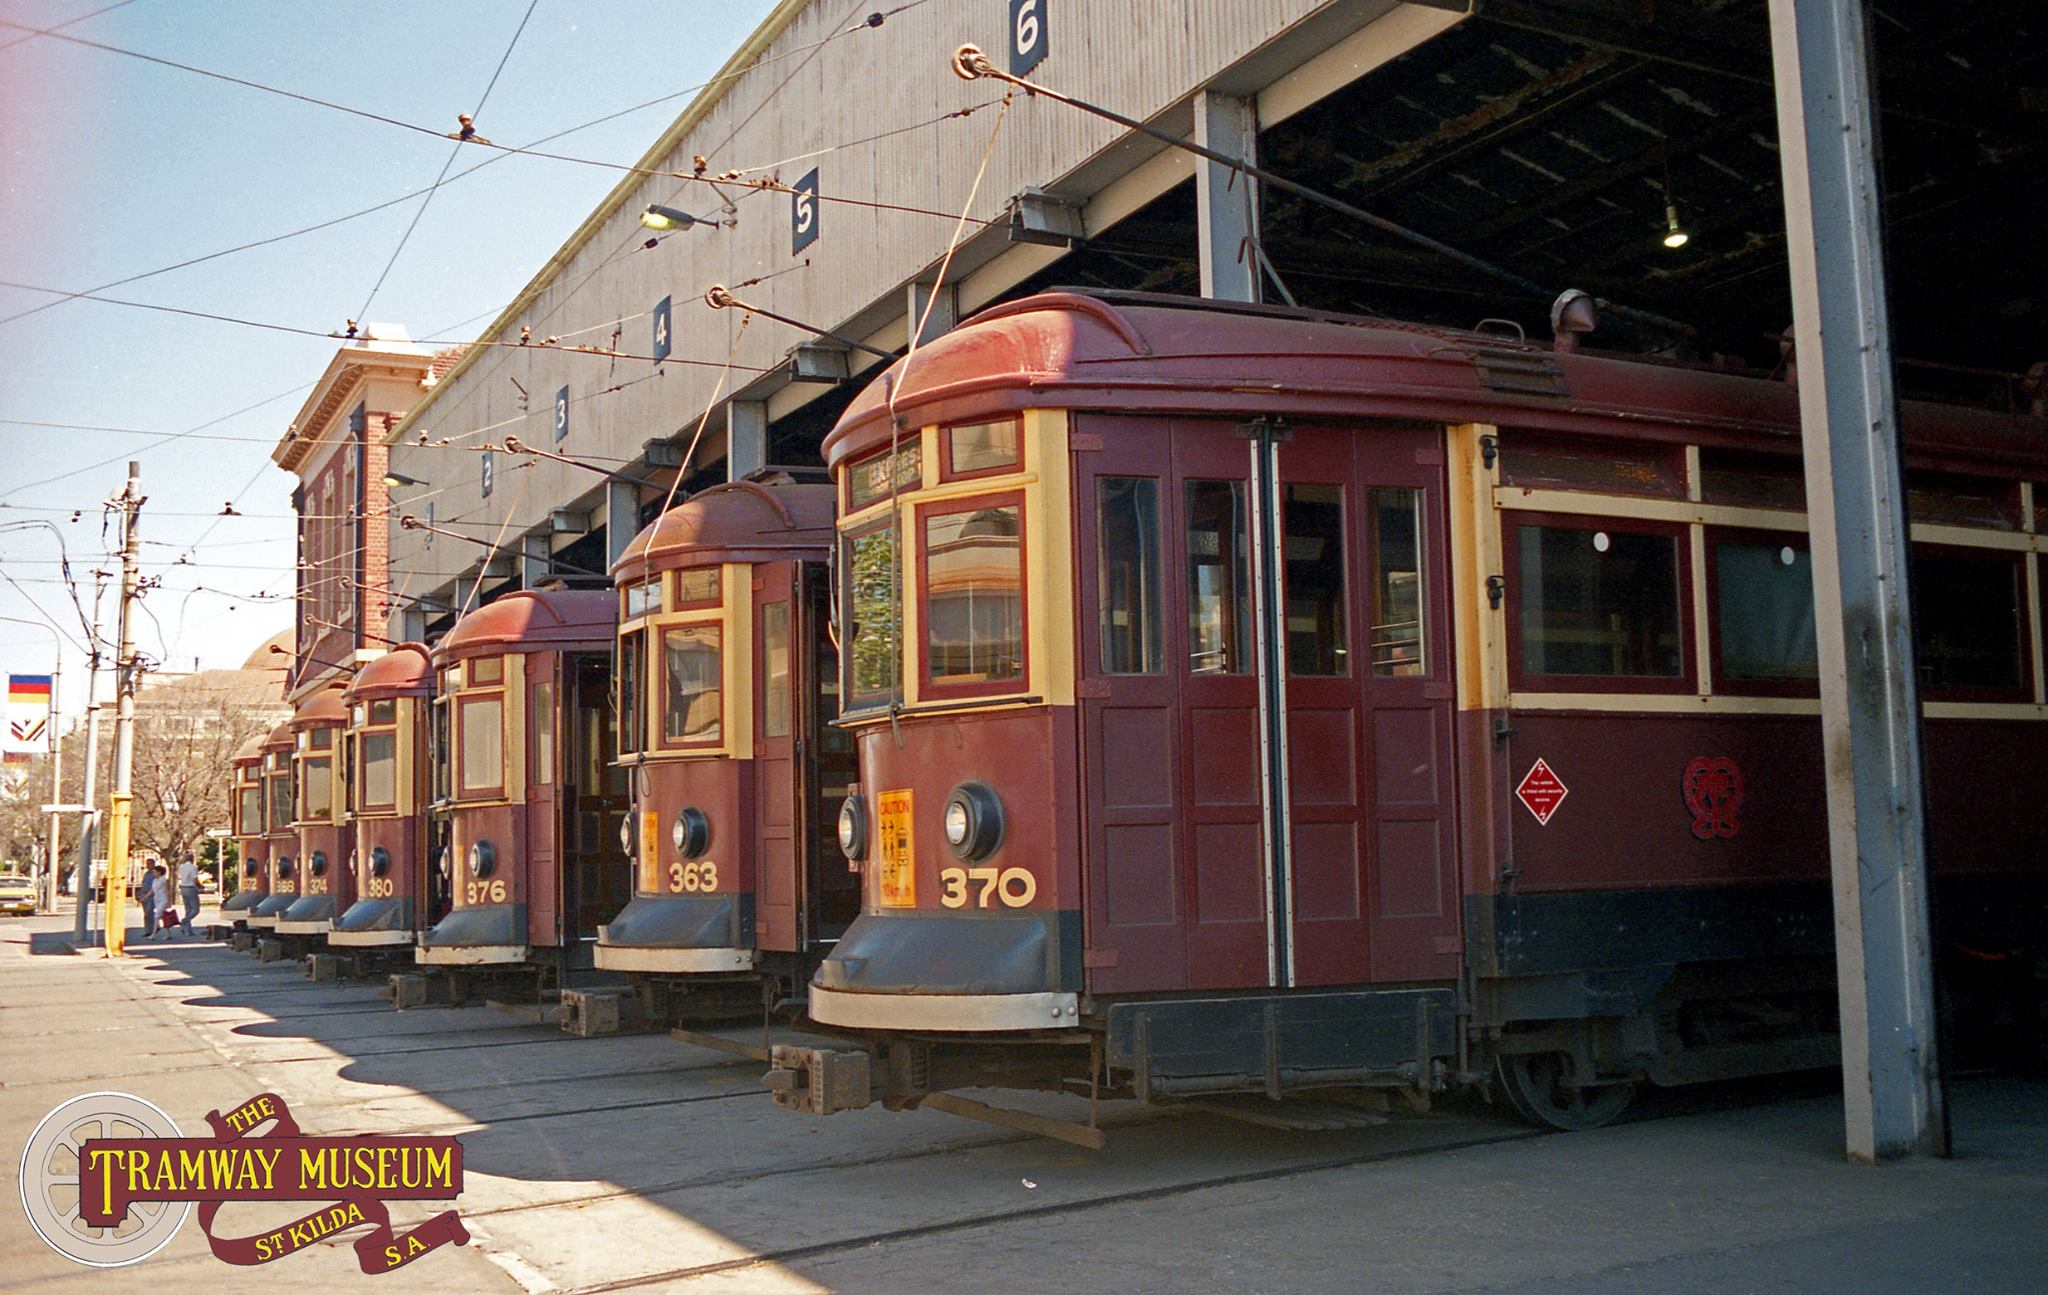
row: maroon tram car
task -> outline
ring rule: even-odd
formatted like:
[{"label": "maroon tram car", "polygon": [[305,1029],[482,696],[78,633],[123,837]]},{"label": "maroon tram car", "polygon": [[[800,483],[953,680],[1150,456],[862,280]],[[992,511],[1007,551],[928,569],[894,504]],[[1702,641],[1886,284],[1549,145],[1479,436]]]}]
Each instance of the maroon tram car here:
[{"label": "maroon tram car", "polygon": [[[780,1049],[768,1081],[782,1104],[814,1110],[921,1103],[969,1084],[1050,1087],[1141,1098],[1364,1085],[1426,1098],[1448,1087],[1493,1087],[1531,1119],[1567,1128],[1611,1118],[1638,1081],[1670,1084],[1830,1063],[1837,1051],[1815,641],[1795,388],[1788,382],[1429,327],[1161,298],[1053,293],[994,308],[919,351],[856,399],[825,444],[840,495],[837,609],[860,776],[841,833],[864,882],[863,913],[816,971],[808,1014],[855,1046]],[[1904,410],[1939,948],[2029,983],[2048,949],[2048,806],[2025,774],[2048,759],[2040,552],[2048,520],[2048,419],[1909,403]]]},{"label": "maroon tram car", "polygon": [[343,733],[347,720],[344,686],[338,683],[319,690],[300,704],[289,723],[294,741],[292,760],[296,791],[296,819],[300,872],[298,898],[276,917],[277,935],[301,937],[316,945],[327,935],[336,917],[353,903],[353,828],[350,822],[344,766]]},{"label": "maroon tram car", "polygon": [[262,742],[260,776],[263,784],[264,824],[263,852],[266,857],[267,878],[266,897],[249,910],[246,920],[251,929],[272,930],[281,916],[298,898],[299,889],[297,872],[298,836],[294,825],[294,800],[291,761],[294,742],[290,721],[277,725]]},{"label": "maroon tram car", "polygon": [[632,776],[634,812],[626,838],[638,864],[634,898],[598,935],[596,966],[632,974],[652,1018],[728,1013],[766,994],[770,1003],[800,995],[820,953],[841,935],[858,911],[858,886],[831,842],[831,826],[853,772],[852,742],[829,724],[836,717],[837,663],[829,634],[826,566],[833,538],[833,488],[774,475],[710,488],[664,514],[634,539],[612,567],[620,601],[617,692],[619,762]]},{"label": "maroon tram car", "polygon": [[628,867],[618,839],[627,806],[624,770],[613,767],[610,654],[617,621],[615,594],[608,590],[541,589],[515,592],[463,616],[433,650],[440,678],[434,702],[437,728],[449,735],[451,846],[439,862],[453,882],[451,910],[420,937],[417,963],[451,970],[520,971],[557,984],[563,971],[590,967],[598,926],[618,914],[630,894]]},{"label": "maroon tram car", "polygon": [[267,843],[264,812],[263,737],[257,736],[240,748],[231,759],[234,814],[233,834],[239,856],[237,890],[220,907],[224,919],[232,928],[246,928],[248,914],[268,896]]},{"label": "maroon tram car", "polygon": [[363,666],[350,681],[344,698],[348,709],[347,748],[355,847],[353,862],[356,900],[335,922],[327,937],[331,946],[352,951],[403,950],[409,955],[429,915],[427,804],[432,791],[428,744],[429,710],[434,673],[427,647],[407,642]]}]

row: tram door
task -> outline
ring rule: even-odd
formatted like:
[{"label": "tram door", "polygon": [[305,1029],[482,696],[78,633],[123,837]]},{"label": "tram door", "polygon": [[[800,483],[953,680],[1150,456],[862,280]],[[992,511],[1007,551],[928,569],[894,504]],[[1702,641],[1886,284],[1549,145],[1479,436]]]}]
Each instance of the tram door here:
[{"label": "tram door", "polygon": [[1442,594],[1425,592],[1445,561],[1440,431],[1258,428],[1212,420],[1104,416],[1078,418],[1074,430],[1082,641],[1077,683],[1084,734],[1088,946],[1083,955],[1095,993],[1340,984],[1454,976],[1458,922],[1449,765],[1451,711]]},{"label": "tram door", "polygon": [[627,771],[610,763],[615,749],[611,716],[610,665],[606,655],[581,653],[562,656],[563,696],[554,713],[560,717],[560,828],[564,912],[561,919],[565,945],[579,949],[588,958],[600,925],[613,920],[631,897],[632,871],[621,844],[620,828],[629,807]]}]

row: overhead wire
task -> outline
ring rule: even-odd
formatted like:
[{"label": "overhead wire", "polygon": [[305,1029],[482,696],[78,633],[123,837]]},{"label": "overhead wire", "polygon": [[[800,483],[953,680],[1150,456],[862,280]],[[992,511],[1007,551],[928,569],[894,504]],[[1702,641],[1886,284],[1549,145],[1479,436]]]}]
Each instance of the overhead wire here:
[{"label": "overhead wire", "polygon": [[[135,0],[118,0],[112,3],[52,26],[47,32],[52,33],[78,24],[120,8],[135,2]],[[35,39],[45,31],[36,31],[0,44],[0,52]]]}]

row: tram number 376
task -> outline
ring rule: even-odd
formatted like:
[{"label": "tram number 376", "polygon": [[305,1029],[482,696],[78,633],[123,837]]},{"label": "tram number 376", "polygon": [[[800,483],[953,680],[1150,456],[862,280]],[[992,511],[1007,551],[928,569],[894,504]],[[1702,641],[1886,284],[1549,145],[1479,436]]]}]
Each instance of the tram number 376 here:
[{"label": "tram number 376", "polygon": [[464,899],[465,904],[501,904],[507,901],[507,888],[503,878],[486,881],[472,879],[465,884]]},{"label": "tram number 376", "polygon": [[708,892],[716,890],[718,879],[716,863],[710,862],[692,863],[686,864],[678,862],[670,864],[669,871],[672,888],[686,892]]},{"label": "tram number 376", "polygon": [[1033,874],[1020,866],[1000,869],[990,867],[965,868],[950,867],[940,871],[941,903],[948,908],[962,908],[968,906],[970,886],[979,886],[976,907],[989,908],[996,899],[1005,907],[1025,907],[1035,898],[1036,884]]}]

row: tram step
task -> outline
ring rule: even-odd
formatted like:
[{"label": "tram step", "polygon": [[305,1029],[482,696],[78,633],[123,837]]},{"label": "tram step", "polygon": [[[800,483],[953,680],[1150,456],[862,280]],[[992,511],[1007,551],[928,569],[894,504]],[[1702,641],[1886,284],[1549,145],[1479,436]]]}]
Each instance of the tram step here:
[{"label": "tram step", "polygon": [[256,948],[258,960],[265,963],[283,960],[285,956],[284,946],[280,940],[272,939],[258,939]]},{"label": "tram step", "polygon": [[532,1003],[513,1003],[492,999],[485,999],[485,1005],[493,1010],[512,1017],[537,1024],[561,1024],[566,1020],[569,1009],[559,1003],[552,1004]]},{"label": "tram step", "polygon": [[565,1032],[581,1037],[593,1037],[617,1033],[624,1029],[639,1029],[642,1023],[641,1001],[630,991],[563,988],[560,992],[560,1007],[566,1014],[561,1025]]}]

